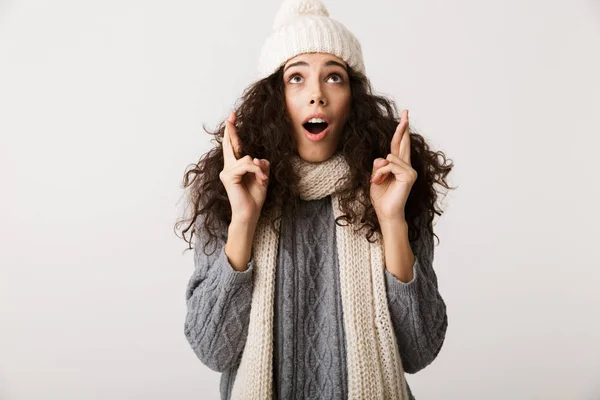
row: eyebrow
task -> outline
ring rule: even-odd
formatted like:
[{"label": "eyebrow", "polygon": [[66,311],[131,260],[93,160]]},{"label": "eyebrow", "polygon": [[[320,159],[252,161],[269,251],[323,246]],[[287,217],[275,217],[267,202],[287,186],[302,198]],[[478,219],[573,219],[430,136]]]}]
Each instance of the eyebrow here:
[{"label": "eyebrow", "polygon": [[[302,61],[298,61],[293,63],[292,63],[285,68],[283,72],[285,73],[286,70],[292,67],[297,66],[309,66],[308,62]],[[335,66],[333,65],[339,66],[345,70],[347,72],[346,67],[342,64],[334,60],[329,60],[323,65],[326,66]]]}]

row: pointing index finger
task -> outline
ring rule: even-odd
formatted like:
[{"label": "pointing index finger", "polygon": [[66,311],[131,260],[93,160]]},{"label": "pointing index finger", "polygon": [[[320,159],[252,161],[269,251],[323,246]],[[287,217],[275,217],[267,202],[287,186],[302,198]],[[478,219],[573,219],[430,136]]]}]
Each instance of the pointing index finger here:
[{"label": "pointing index finger", "polygon": [[230,139],[231,147],[234,155],[236,159],[240,158],[241,148],[240,141],[235,124],[237,118],[236,117],[235,111],[231,111],[228,121],[230,122],[229,126],[228,135]]},{"label": "pointing index finger", "polygon": [[403,130],[402,139],[400,143],[398,156],[402,159],[409,165],[411,165],[411,161],[410,148],[411,147],[410,140],[410,136],[408,116],[408,110],[404,110],[404,126]]},{"label": "pointing index finger", "polygon": [[225,164],[230,164],[238,160],[235,156],[233,148],[230,137],[229,130],[232,124],[228,117],[225,126],[223,140],[223,150],[224,160]]},{"label": "pointing index finger", "polygon": [[396,129],[392,139],[390,149],[390,153],[397,156],[400,156],[400,145],[402,137],[403,128],[405,124],[406,119],[403,111],[402,119],[401,117],[401,121],[396,127]]}]

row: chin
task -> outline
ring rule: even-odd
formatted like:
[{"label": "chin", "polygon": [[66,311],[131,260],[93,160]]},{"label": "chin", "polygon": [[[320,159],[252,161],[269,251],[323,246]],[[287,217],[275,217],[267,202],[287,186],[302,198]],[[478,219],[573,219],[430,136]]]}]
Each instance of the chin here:
[{"label": "chin", "polygon": [[[330,132],[331,136],[327,137],[323,140],[318,142],[313,142],[307,139],[303,131],[298,133],[301,136],[298,141],[298,153],[300,157],[306,161],[316,163],[328,160],[336,151],[338,143],[338,132],[334,131]],[[334,140],[327,140],[332,139]]]},{"label": "chin", "polygon": [[299,156],[306,161],[316,163],[325,161],[329,159],[335,152],[335,147],[325,148],[312,148],[300,147],[298,150]]}]

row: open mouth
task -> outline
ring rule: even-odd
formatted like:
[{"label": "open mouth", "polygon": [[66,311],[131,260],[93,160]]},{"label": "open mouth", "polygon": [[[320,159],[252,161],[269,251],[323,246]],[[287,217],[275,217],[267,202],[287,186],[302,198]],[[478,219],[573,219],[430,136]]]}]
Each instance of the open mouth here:
[{"label": "open mouth", "polygon": [[329,123],[323,122],[312,123],[306,122],[308,123],[303,124],[303,127],[309,132],[313,134],[317,134],[323,131],[327,128],[328,124]]}]

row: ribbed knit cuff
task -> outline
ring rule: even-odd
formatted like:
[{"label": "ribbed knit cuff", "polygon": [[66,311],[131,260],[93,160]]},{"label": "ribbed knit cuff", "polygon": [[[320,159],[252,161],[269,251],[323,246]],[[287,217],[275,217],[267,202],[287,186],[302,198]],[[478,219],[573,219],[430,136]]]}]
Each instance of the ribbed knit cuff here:
[{"label": "ribbed knit cuff", "polygon": [[419,268],[419,259],[417,255],[415,255],[415,260],[413,264],[413,279],[409,282],[403,282],[401,281],[385,268],[384,272],[387,290],[391,295],[406,296],[412,296],[417,294],[417,289],[420,278]]},{"label": "ribbed knit cuff", "polygon": [[220,265],[220,269],[219,273],[221,274],[220,279],[222,283],[227,286],[246,283],[252,280],[253,276],[254,257],[252,252],[251,258],[247,264],[247,269],[244,271],[239,271],[235,270],[229,261],[225,253],[223,245],[223,247],[218,258],[218,262]]}]

